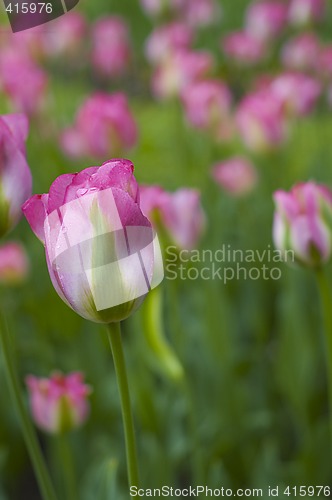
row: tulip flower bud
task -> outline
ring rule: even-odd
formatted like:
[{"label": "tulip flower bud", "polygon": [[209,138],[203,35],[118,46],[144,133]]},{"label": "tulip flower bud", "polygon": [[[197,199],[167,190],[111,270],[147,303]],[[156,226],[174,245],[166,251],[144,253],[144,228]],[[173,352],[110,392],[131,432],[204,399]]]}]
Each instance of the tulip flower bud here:
[{"label": "tulip flower bud", "polygon": [[102,158],[119,153],[134,146],[137,140],[137,129],[135,121],[130,111],[126,96],[122,93],[109,94],[101,92],[97,92],[92,95],[86,100],[78,111],[75,122],[73,126],[64,130],[61,139],[61,144],[65,153],[74,158],[78,158],[86,156]]},{"label": "tulip flower bud", "polygon": [[26,116],[21,114],[0,115],[0,151],[1,155],[0,170],[0,238],[15,226],[21,215],[21,204],[31,195],[32,179],[30,171],[26,160],[25,149],[25,142],[28,132],[28,122]]},{"label": "tulip flower bud", "polygon": [[296,185],[289,193],[284,191],[278,191],[274,193],[274,199],[276,206],[273,228],[273,237],[276,247],[282,251],[293,250],[295,259],[300,263],[310,267],[318,267],[323,264],[329,259],[331,254],[332,232],[332,193],[326,186],[315,184],[314,181]]},{"label": "tulip flower bud", "polygon": [[27,255],[24,248],[19,244],[15,242],[8,242],[0,247],[0,284],[2,283],[8,285],[14,285],[23,281],[26,277],[28,273],[29,267],[29,263]]},{"label": "tulip flower bud", "polygon": [[245,158],[239,157],[233,157],[214,166],[212,173],[214,179],[221,187],[231,195],[236,197],[244,195],[252,191],[257,184],[258,178],[256,170],[250,161]]},{"label": "tulip flower bud", "polygon": [[149,221],[140,210],[138,186],[133,174],[133,165],[129,160],[115,159],[105,163],[100,167],[90,167],[77,174],[64,174],[57,178],[51,186],[48,194],[36,195],[31,198],[23,205],[22,209],[32,229],[45,245],[47,265],[52,282],[57,292],[64,302],[84,318],[100,323],[109,323],[121,321],[133,313],[141,304],[149,290],[159,284],[163,277],[162,261],[158,241]]},{"label": "tulip flower bud", "polygon": [[167,192],[158,186],[143,186],[141,189],[141,205],[143,213],[150,218],[152,222],[158,226],[159,222],[166,232],[170,240],[176,244],[181,249],[191,249],[195,247],[205,228],[205,216],[200,201],[200,194],[197,190],[184,188],[172,193]]},{"label": "tulip flower bud", "polygon": [[66,376],[59,372],[55,372],[50,378],[38,378],[31,375],[27,377],[26,382],[29,391],[31,412],[36,425],[41,429],[49,433],[60,434],[71,430],[83,424],[87,418],[90,410],[87,398],[91,391],[90,387],[84,383],[82,374],[77,372],[70,373]]}]

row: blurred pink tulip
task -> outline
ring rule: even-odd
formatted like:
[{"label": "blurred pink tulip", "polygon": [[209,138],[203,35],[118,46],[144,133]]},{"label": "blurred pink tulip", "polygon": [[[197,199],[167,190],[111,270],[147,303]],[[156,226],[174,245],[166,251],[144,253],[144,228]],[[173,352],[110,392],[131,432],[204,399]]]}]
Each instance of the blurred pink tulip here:
[{"label": "blurred pink tulip", "polygon": [[241,137],[248,148],[257,152],[264,152],[276,148],[285,142],[288,136],[288,122],[286,118],[282,103],[270,90],[262,90],[246,96],[239,104],[236,114],[236,121]]},{"label": "blurred pink tulip", "polygon": [[263,41],[268,40],[279,35],[284,28],[287,22],[288,10],[288,5],[280,1],[268,0],[270,1],[260,1],[250,4],[246,14],[246,31],[255,37]]},{"label": "blurred pink tulip", "polygon": [[283,252],[288,250],[292,250],[297,261],[307,266],[316,267],[324,263],[329,259],[331,254],[332,218],[332,193],[326,186],[317,184],[312,182],[295,185],[290,192],[278,191],[274,192],[274,199],[276,207],[273,228],[273,238],[276,247]]},{"label": "blurred pink tulip", "polygon": [[250,161],[242,157],[235,157],[229,159],[214,166],[212,173],[214,179],[221,187],[231,195],[236,196],[242,196],[252,191],[257,183],[257,174],[256,170]]},{"label": "blurred pink tulip", "polygon": [[100,167],[89,167],[79,173],[62,175],[55,180],[51,186],[48,194],[34,195],[22,207],[23,212],[35,234],[45,245],[47,266],[54,288],[65,303],[84,318],[99,323],[108,323],[121,321],[129,316],[140,306],[149,290],[156,285],[155,274],[160,272],[156,267],[159,263],[155,258],[154,247],[150,245],[154,238],[151,225],[140,209],[138,185],[133,174],[133,164],[128,160],[114,159],[105,163]]},{"label": "blurred pink tulip", "polygon": [[309,114],[313,109],[322,91],[321,84],[315,79],[309,76],[298,73],[286,73],[280,75],[271,82],[270,87],[272,93],[282,104],[290,114],[297,116],[301,116]]},{"label": "blurred pink tulip", "polygon": [[291,0],[289,8],[289,19],[292,24],[298,26],[305,25],[315,21],[318,21],[322,19],[324,15],[326,6],[326,0]]},{"label": "blurred pink tulip", "polygon": [[160,63],[161,60],[168,57],[174,50],[181,49],[189,49],[193,39],[193,32],[189,26],[180,22],[174,22],[164,26],[156,28],[152,33],[146,42],[145,53],[148,60],[153,64]]},{"label": "blurred pink tulip", "polygon": [[124,93],[108,94],[99,92],[92,95],[82,105],[77,114],[74,126],[65,130],[61,137],[61,142],[64,152],[73,158],[77,158],[87,156],[99,158],[103,158],[111,156],[116,156],[124,150],[132,148],[136,144],[137,138],[137,129],[136,124],[129,108],[127,99]]},{"label": "blurred pink tulip", "polygon": [[227,134],[229,126],[232,99],[229,89],[223,82],[215,80],[202,80],[204,81],[194,83],[186,87],[182,95],[182,99],[184,106],[187,119],[190,124],[197,128],[209,130],[216,139],[222,139]]},{"label": "blurred pink tulip", "polygon": [[92,62],[96,70],[102,75],[109,77],[117,77],[122,75],[126,72],[131,56],[131,51],[128,28],[124,20],[119,17],[115,17],[108,16],[100,19],[94,24],[92,32]]},{"label": "blurred pink tulip", "polygon": [[84,383],[83,375],[77,372],[73,372],[65,376],[60,372],[55,372],[48,378],[38,378],[32,375],[27,376],[26,383],[29,391],[30,405],[33,418],[36,424],[41,430],[54,434],[60,434],[67,432],[80,426],[86,421],[90,411],[90,406],[88,401],[88,397],[91,392],[90,387]]},{"label": "blurred pink tulip", "polygon": [[152,86],[155,96],[160,99],[167,99],[173,97],[179,96],[189,84],[201,79],[213,68],[213,57],[209,52],[197,51],[177,50],[169,55],[157,68],[153,77]]},{"label": "blurred pink tulip", "polygon": [[27,276],[29,269],[29,263],[27,254],[23,246],[16,242],[7,242],[0,247],[0,284],[13,285],[23,282]]},{"label": "blurred pink tulip", "polygon": [[40,29],[41,34],[40,34],[42,49],[45,55],[50,57],[71,56],[78,54],[81,48],[85,37],[87,33],[87,23],[82,13],[76,12],[69,12],[64,16],[62,16],[52,22],[52,29],[46,30],[42,26]]},{"label": "blurred pink tulip", "polygon": [[4,50],[0,53],[0,88],[10,99],[16,111],[23,112],[33,116],[41,110],[45,103],[45,94],[47,87],[47,77],[44,71],[39,67],[35,63],[27,53],[19,52],[14,47]]},{"label": "blurred pink tulip", "polygon": [[201,27],[205,27],[216,23],[220,21],[221,13],[221,9],[219,3],[215,0],[186,0],[183,7],[182,12],[182,17],[187,24],[196,28]]},{"label": "blurred pink tulip", "polygon": [[201,206],[200,199],[200,194],[198,190],[184,188],[180,189],[173,193],[166,192],[160,186],[142,186],[140,190],[141,196],[141,204],[142,212],[150,219],[152,223],[157,225],[161,222],[162,227],[167,233],[171,241],[181,249],[193,249],[197,244],[205,228],[205,215]]},{"label": "blurred pink tulip", "polygon": [[222,41],[222,48],[228,57],[236,62],[246,65],[254,64],[263,60],[266,54],[265,45],[263,42],[247,32],[241,32],[239,31],[228,34]]},{"label": "blurred pink tulip", "polygon": [[32,183],[31,173],[26,160],[25,143],[28,133],[28,121],[26,116],[22,114],[11,114],[7,115],[0,115],[0,152],[2,160],[0,166],[0,238],[13,228],[17,223],[21,216],[21,204],[31,195]]},{"label": "blurred pink tulip", "polygon": [[284,66],[290,69],[308,71],[312,70],[315,66],[319,54],[320,46],[319,41],[315,35],[310,33],[305,33],[289,40],[283,47],[281,56]]}]

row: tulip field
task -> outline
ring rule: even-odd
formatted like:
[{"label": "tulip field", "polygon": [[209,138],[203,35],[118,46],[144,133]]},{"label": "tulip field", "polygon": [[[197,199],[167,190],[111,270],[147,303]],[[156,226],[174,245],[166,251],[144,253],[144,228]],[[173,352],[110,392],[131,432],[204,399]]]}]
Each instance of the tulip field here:
[{"label": "tulip field", "polygon": [[[0,21],[0,500],[126,500],[132,498],[218,498],[223,497],[332,498],[332,6],[329,0],[117,0],[81,0],[72,10],[46,23],[58,3],[3,3]],[[13,12],[29,26],[37,26],[12,33]]]}]

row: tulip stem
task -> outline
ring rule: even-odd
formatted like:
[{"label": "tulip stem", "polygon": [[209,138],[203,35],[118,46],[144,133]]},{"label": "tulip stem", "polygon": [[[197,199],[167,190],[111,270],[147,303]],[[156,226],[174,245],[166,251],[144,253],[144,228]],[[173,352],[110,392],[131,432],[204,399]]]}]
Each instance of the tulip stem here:
[{"label": "tulip stem", "polygon": [[317,279],[321,300],[323,317],[324,323],[324,327],[326,346],[326,360],[327,366],[328,386],[329,408],[330,435],[331,443],[331,452],[332,450],[332,319],[331,310],[332,298],[329,283],[323,270],[319,269],[316,273]]},{"label": "tulip stem", "polygon": [[120,396],[126,447],[127,467],[129,486],[139,486],[139,478],[137,457],[136,444],[133,419],[130,398],[129,389],[126,368],[125,359],[123,350],[120,323],[112,323],[108,325],[108,335],[113,357],[117,379]]},{"label": "tulip stem", "polygon": [[0,314],[0,338],[3,356],[5,372],[11,395],[16,408],[25,441],[34,469],[41,493],[44,500],[56,500],[57,498],[43,457],[34,428],[32,424],[26,407],[23,400],[19,381],[15,366],[10,334],[7,324],[3,316]]}]

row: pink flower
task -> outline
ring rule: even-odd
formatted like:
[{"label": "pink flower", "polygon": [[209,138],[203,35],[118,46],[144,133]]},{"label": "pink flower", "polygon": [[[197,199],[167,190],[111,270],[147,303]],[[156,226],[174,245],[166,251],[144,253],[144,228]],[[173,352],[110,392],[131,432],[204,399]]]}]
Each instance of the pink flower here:
[{"label": "pink flower", "polygon": [[214,0],[186,0],[183,7],[182,12],[182,16],[186,23],[194,27],[205,27],[215,23],[219,21],[220,19],[221,10],[218,3]]},{"label": "pink flower", "polygon": [[158,257],[152,244],[155,240],[150,223],[140,210],[138,185],[133,174],[133,164],[128,160],[114,159],[105,163],[100,167],[89,167],[79,173],[62,175],[55,180],[51,186],[48,194],[34,195],[22,207],[23,212],[35,234],[45,245],[47,266],[54,288],[65,303],[84,318],[99,323],[108,323],[121,321],[131,315],[143,301],[148,291],[161,281]]},{"label": "pink flower", "polygon": [[285,73],[274,79],[269,86],[272,93],[290,113],[297,116],[301,116],[311,113],[321,93],[321,84],[315,79],[309,76],[298,73]]},{"label": "pink flower", "polygon": [[311,22],[316,21],[320,21],[324,15],[325,11],[326,4],[325,0],[291,0],[289,8],[289,19],[292,24],[297,25],[305,25]]},{"label": "pink flower", "polygon": [[209,52],[197,51],[177,50],[171,54],[158,66],[155,72],[152,83],[154,94],[160,99],[164,99],[179,96],[188,85],[203,78],[212,68],[213,64],[213,57]]},{"label": "pink flower", "polygon": [[172,193],[167,192],[158,186],[141,186],[141,204],[142,212],[157,226],[160,220],[163,229],[167,231],[168,236],[179,248],[186,249],[191,249],[195,247],[203,233],[205,226],[205,216],[200,201],[200,194],[197,190],[184,188]]},{"label": "pink flower", "polygon": [[246,31],[255,37],[263,41],[268,40],[279,35],[286,25],[288,12],[288,5],[282,2],[273,0],[271,1],[261,1],[250,4],[246,14]]},{"label": "pink flower", "polygon": [[260,40],[248,33],[238,31],[240,32],[234,32],[225,37],[222,42],[222,47],[226,55],[233,60],[242,64],[249,65],[260,62],[265,56],[265,49],[264,45]]},{"label": "pink flower", "polygon": [[246,194],[253,190],[257,183],[257,173],[252,163],[245,158],[239,157],[233,157],[214,166],[212,173],[213,177],[218,184],[230,194],[234,196],[241,196]]},{"label": "pink flower", "polygon": [[241,137],[248,148],[257,152],[263,152],[277,147],[284,143],[288,136],[288,125],[281,101],[269,90],[262,90],[245,97],[240,103],[236,115],[236,121]]},{"label": "pink flower", "polygon": [[43,106],[45,102],[45,93],[47,86],[47,78],[45,72],[35,64],[31,58],[26,54],[11,49],[0,52],[0,86],[4,93],[8,95],[17,111],[23,112],[32,115],[37,113]]},{"label": "pink flower", "polygon": [[332,193],[326,186],[317,184],[313,182],[310,182],[296,185],[290,192],[278,191],[274,192],[274,199],[276,207],[273,228],[273,238],[276,247],[283,252],[289,250],[293,251],[296,260],[305,265],[312,267],[317,267],[324,263],[330,258],[331,252],[331,239]]},{"label": "pink flower", "polygon": [[0,283],[7,285],[14,285],[25,280],[29,270],[29,263],[27,255],[23,246],[16,242],[8,242],[0,246]]},{"label": "pink flower", "polygon": [[284,46],[282,50],[282,61],[285,66],[290,69],[301,70],[312,70],[315,66],[319,54],[320,46],[319,41],[314,34],[306,33],[289,40]]},{"label": "pink flower", "polygon": [[117,154],[134,146],[137,140],[137,127],[129,108],[127,99],[124,93],[108,94],[99,92],[92,95],[82,105],[77,114],[74,126],[64,131],[61,138],[61,143],[64,150],[70,157],[77,158],[87,156],[102,158]]},{"label": "pink flower", "polygon": [[69,431],[82,425],[87,419],[90,409],[88,397],[91,392],[90,387],[84,383],[84,379],[82,374],[77,372],[72,372],[66,376],[59,372],[55,372],[48,378],[40,378],[30,375],[26,378],[26,382],[29,392],[31,412],[36,425],[42,430],[54,434],[60,434]]},{"label": "pink flower", "polygon": [[95,68],[100,74],[109,77],[118,77],[126,72],[131,56],[131,51],[128,28],[124,21],[119,17],[113,17],[109,16],[100,19],[94,24],[92,34],[92,61]]},{"label": "pink flower", "polygon": [[52,22],[52,29],[47,30],[43,27],[40,28],[40,36],[43,53],[47,56],[53,57],[73,55],[77,54],[81,48],[87,32],[87,25],[85,19],[81,13],[74,11],[76,12],[69,12]]},{"label": "pink flower", "polygon": [[155,29],[150,36],[147,41],[145,49],[145,53],[148,60],[152,63],[160,63],[161,60],[169,56],[174,50],[181,49],[189,49],[192,42],[193,36],[191,28],[186,24],[179,22],[174,22]]},{"label": "pink flower", "polygon": [[32,177],[26,160],[25,143],[28,133],[28,121],[25,115],[19,114],[11,114],[7,115],[0,115],[0,151],[2,159],[0,165],[0,238],[16,225],[21,216],[21,204],[31,195],[32,183]]},{"label": "pink flower", "polygon": [[231,108],[231,95],[229,90],[223,82],[215,80],[202,80],[204,81],[194,83],[186,88],[182,95],[182,99],[184,106],[187,119],[189,123],[198,128],[203,129],[210,130],[217,139],[221,139],[228,126]]}]

